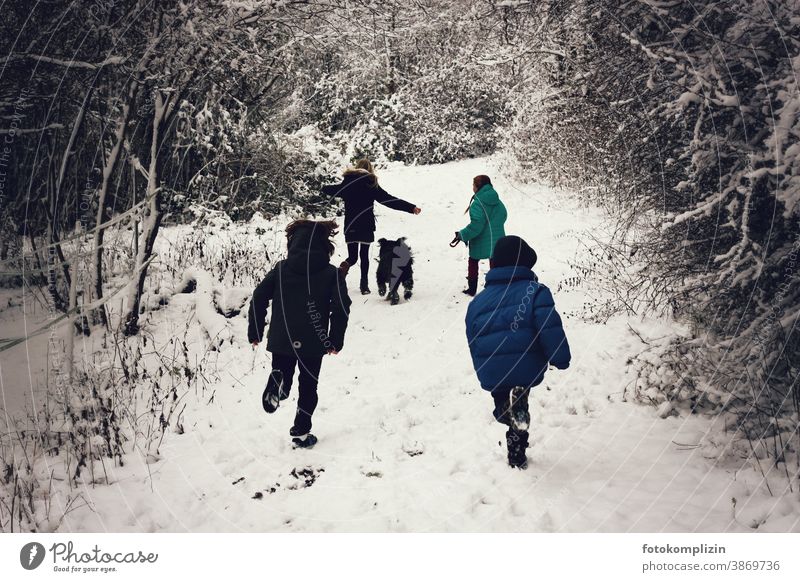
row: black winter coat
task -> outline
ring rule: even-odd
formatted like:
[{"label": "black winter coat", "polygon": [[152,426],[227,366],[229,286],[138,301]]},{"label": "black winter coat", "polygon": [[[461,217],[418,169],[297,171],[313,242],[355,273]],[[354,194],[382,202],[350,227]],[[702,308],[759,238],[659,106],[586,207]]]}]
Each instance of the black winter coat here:
[{"label": "black winter coat", "polygon": [[393,209],[413,213],[415,205],[390,195],[378,185],[375,176],[365,170],[356,169],[346,171],[340,184],[324,186],[321,190],[323,194],[329,196],[338,196],[344,200],[345,208],[344,233],[346,242],[373,242],[376,225],[373,203],[377,202]]},{"label": "black winter coat", "polygon": [[316,356],[323,355],[332,349],[339,350],[343,348],[351,303],[344,278],[338,269],[329,263],[326,236],[321,230],[310,226],[297,230],[289,243],[287,259],[278,262],[255,289],[249,308],[248,338],[250,342],[262,341],[267,310],[272,300],[272,311],[267,338],[267,350],[274,353]]}]

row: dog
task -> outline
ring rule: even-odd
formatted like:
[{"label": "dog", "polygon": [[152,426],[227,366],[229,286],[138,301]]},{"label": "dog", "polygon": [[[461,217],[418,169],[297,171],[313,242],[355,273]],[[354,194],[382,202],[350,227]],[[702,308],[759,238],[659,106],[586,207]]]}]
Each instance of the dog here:
[{"label": "dog", "polygon": [[409,300],[412,295],[413,283],[413,258],[410,247],[406,243],[406,238],[402,237],[396,240],[389,240],[382,238],[378,240],[379,249],[378,267],[376,273],[378,292],[382,298],[385,294],[391,305],[397,305],[399,301],[398,289],[401,284],[404,289],[404,299]]}]

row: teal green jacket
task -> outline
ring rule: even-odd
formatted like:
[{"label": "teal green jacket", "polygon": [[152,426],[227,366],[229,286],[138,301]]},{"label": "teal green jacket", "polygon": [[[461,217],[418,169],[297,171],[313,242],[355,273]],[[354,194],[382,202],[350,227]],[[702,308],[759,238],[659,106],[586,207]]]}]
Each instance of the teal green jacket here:
[{"label": "teal green jacket", "polygon": [[507,216],[507,209],[490,183],[480,189],[474,196],[469,208],[470,223],[459,232],[461,239],[468,245],[470,258],[477,259],[486,259],[490,257],[493,251],[496,241],[505,235],[504,226]]}]

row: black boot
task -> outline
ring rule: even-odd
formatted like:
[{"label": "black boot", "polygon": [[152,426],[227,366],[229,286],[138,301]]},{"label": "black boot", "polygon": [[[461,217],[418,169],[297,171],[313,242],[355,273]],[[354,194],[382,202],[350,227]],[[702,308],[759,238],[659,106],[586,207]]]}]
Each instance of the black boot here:
[{"label": "black boot", "polygon": [[290,428],[290,436],[292,436],[293,448],[312,448],[318,441],[317,437],[309,432],[305,432],[303,433],[294,427]]},{"label": "black boot", "polygon": [[528,446],[528,441],[529,435],[527,431],[517,431],[513,429],[509,429],[506,433],[506,439],[508,450],[508,462],[510,467],[523,469],[527,468],[527,460],[525,452]]},{"label": "black boot", "polygon": [[462,291],[465,294],[471,296],[475,296],[477,291],[477,285],[478,281],[477,278],[467,278],[468,283],[467,288]]},{"label": "black boot", "polygon": [[296,437],[292,438],[292,443],[294,448],[312,448],[318,441],[317,437],[310,432],[302,437]]},{"label": "black boot", "polygon": [[522,386],[516,386],[510,391],[509,398],[509,407],[510,427],[517,431],[528,431],[530,424],[530,416],[528,402],[528,397],[529,389]]},{"label": "black boot", "polygon": [[369,290],[368,282],[366,278],[362,278],[360,282],[360,290],[362,295],[367,295],[371,293],[370,288]]},{"label": "black boot", "polygon": [[266,387],[262,395],[262,404],[265,411],[270,414],[275,412],[279,406],[280,400],[285,399],[283,387],[283,376],[280,370],[273,370],[270,374]]}]

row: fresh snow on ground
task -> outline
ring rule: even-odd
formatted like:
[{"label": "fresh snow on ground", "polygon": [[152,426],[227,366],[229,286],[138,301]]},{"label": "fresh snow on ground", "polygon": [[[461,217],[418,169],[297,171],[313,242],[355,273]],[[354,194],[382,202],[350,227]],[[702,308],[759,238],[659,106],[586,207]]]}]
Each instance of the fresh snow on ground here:
[{"label": "fresh snow on ground", "polygon": [[[184,434],[169,433],[157,459],[130,454],[126,466],[109,469],[110,486],[84,487],[88,505],[69,513],[60,529],[67,531],[707,531],[798,530],[799,505],[790,495],[767,496],[761,475],[749,465],[715,464],[705,445],[721,428],[702,416],[660,418],[656,408],[623,401],[623,389],[631,381],[627,361],[644,346],[629,324],[645,339],[668,335],[674,323],[617,317],[602,325],[581,318],[583,302],[596,297],[590,280],[559,290],[559,284],[579,274],[572,269],[588,232],[603,233],[601,211],[581,205],[570,193],[511,183],[488,160],[470,160],[443,165],[393,168],[378,175],[386,190],[423,207],[419,217],[378,207],[378,237],[406,236],[415,256],[414,298],[392,307],[377,295],[371,266],[372,296],[359,295],[357,266],[348,278],[353,304],[344,351],[323,361],[313,432],[321,439],[313,450],[292,450],[288,433],[295,410],[296,389],[273,416],[264,413],[260,401],[270,359],[262,347],[255,354],[247,343],[245,314],[223,322],[213,333],[227,338],[216,359],[218,381],[201,398],[187,397]],[[551,371],[531,396],[532,431],[528,470],[512,470],[505,464],[504,427],[492,420],[490,395],[481,389],[473,372],[464,333],[466,247],[448,248],[455,230],[465,225],[472,175],[489,173],[510,212],[506,232],[524,237],[538,252],[537,274],[553,291],[574,356],[568,371]],[[220,324],[210,306],[208,282],[198,275],[198,292],[178,295],[147,319],[146,328],[163,344],[194,315],[207,330]],[[186,227],[165,229],[160,246],[176,240]],[[341,239],[333,260],[337,264],[345,257]],[[201,345],[209,339],[198,330],[192,337]],[[2,375],[9,374],[8,356],[3,355]],[[231,290],[234,304],[242,291]]]}]

